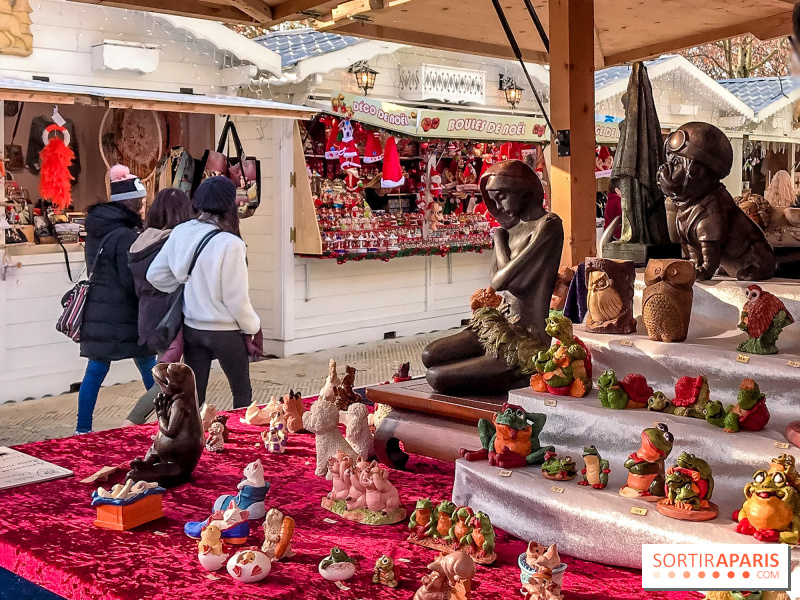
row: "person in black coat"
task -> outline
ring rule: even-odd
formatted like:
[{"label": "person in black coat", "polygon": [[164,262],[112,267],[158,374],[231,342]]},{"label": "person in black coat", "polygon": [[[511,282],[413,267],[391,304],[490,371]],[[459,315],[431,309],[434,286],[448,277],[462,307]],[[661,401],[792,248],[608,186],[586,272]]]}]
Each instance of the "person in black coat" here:
[{"label": "person in black coat", "polygon": [[76,433],[86,433],[92,430],[92,417],[99,390],[110,368],[111,362],[130,358],[134,359],[147,389],[155,385],[151,371],[156,362],[153,351],[139,344],[138,319],[139,303],[132,274],[128,265],[128,252],[142,225],[140,213],[146,191],[139,179],[131,175],[126,167],[117,164],[109,173],[111,191],[110,202],[96,205],[89,210],[85,224],[87,234],[85,251],[87,268],[90,272],[90,285],[83,313],[80,335],[80,355],[90,359],[79,391]]},{"label": "person in black coat", "polygon": [[[147,212],[144,231],[130,247],[128,264],[132,274],[139,303],[138,329],[139,333],[139,344],[157,350],[160,359],[174,340],[165,339],[156,329],[171,307],[174,295],[181,292],[166,293],[159,291],[148,282],[146,276],[148,268],[167,240],[173,228],[195,217],[191,201],[186,193],[176,188],[165,188],[159,192]],[[154,385],[139,400],[123,423],[123,426],[145,423],[154,410],[154,400],[160,390],[159,385]]]}]

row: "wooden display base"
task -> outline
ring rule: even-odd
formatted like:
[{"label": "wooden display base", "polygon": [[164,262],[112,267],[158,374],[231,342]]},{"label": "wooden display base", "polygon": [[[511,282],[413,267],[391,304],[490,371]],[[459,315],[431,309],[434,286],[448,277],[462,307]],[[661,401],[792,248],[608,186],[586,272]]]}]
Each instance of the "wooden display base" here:
[{"label": "wooden display base", "polygon": [[555,475],[551,475],[542,470],[542,474],[546,479],[558,481],[567,481],[573,479],[577,476],[577,473],[565,475],[559,474]]},{"label": "wooden display base", "polygon": [[373,512],[366,509],[347,510],[345,501],[341,500],[335,501],[324,497],[321,502],[322,507],[347,520],[358,523],[375,526],[395,524],[404,520],[407,514],[405,509],[401,507],[390,513],[386,514]]},{"label": "wooden display base", "polygon": [[[441,542],[433,538],[418,538],[412,534],[407,539],[408,542],[441,552],[446,555],[456,551],[463,550],[463,547],[454,548],[452,544]],[[496,560],[497,556],[495,552],[482,557],[478,557],[474,554],[470,554],[470,556],[476,564],[485,565],[490,565]]]},{"label": "wooden display base", "polygon": [[697,510],[691,510],[681,509],[672,504],[667,504],[666,498],[658,502],[657,507],[658,512],[668,517],[681,520],[697,522],[713,520],[719,515],[719,507],[711,501],[708,507]]},{"label": "wooden display base", "polygon": [[97,512],[97,518],[94,522],[94,526],[119,531],[125,531],[154,520],[163,517],[162,498],[164,494],[151,494],[136,502],[124,506],[104,504],[96,506]]},{"label": "wooden display base", "polygon": [[625,486],[619,490],[619,495],[623,497],[628,498],[640,500],[648,502],[657,502],[665,498],[651,495],[645,495],[640,492],[641,491]]}]

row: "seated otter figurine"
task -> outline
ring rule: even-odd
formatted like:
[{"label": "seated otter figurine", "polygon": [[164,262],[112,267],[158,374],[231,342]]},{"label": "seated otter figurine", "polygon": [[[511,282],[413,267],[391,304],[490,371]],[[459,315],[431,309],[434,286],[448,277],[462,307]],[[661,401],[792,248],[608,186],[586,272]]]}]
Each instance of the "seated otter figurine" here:
[{"label": "seated otter figurine", "polygon": [[158,482],[161,487],[171,487],[188,482],[203,453],[204,443],[204,432],[197,399],[194,374],[191,368],[182,363],[159,363],[152,370],[154,378],[162,390],[154,401],[159,428],[152,445],[143,459],[135,459],[130,463],[131,469],[125,478],[136,481]]},{"label": "seated otter figurine", "polygon": [[500,225],[494,232],[494,257],[490,281],[491,288],[502,294],[510,313],[508,319],[497,303],[478,303],[470,327],[457,334],[434,341],[423,350],[422,360],[427,369],[426,380],[437,392],[454,394],[465,393],[476,395],[498,394],[528,385],[537,352],[550,346],[550,337],[545,331],[551,298],[558,274],[564,236],[562,222],[558,215],[547,212],[543,205],[544,191],[538,175],[526,164],[518,160],[509,160],[491,166],[480,179],[480,191],[487,209]]},{"label": "seated otter figurine", "polygon": [[669,135],[665,144],[667,162],[659,168],[658,183],[661,190],[672,199],[677,208],[677,230],[684,253],[695,263],[697,281],[710,280],[721,265],[727,274],[740,280],[759,281],[772,278],[777,267],[774,252],[760,228],[738,207],[721,181],[731,171],[733,160],[732,146],[723,132],[711,124],[691,121]]}]

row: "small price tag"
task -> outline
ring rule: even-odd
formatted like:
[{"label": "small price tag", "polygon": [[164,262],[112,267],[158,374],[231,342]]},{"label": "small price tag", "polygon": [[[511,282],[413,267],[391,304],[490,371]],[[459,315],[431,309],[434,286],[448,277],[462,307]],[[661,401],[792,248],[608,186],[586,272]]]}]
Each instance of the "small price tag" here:
[{"label": "small price tag", "polygon": [[745,364],[749,363],[750,357],[749,355],[739,354],[737,356],[737,362],[743,363]]},{"label": "small price tag", "polygon": [[558,493],[562,493],[565,491],[563,487],[556,486],[552,486],[551,489],[553,492]]},{"label": "small price tag", "polygon": [[513,472],[512,470],[505,469],[499,471],[499,476],[502,477],[509,477],[511,476]]},{"label": "small price tag", "polygon": [[336,581],[335,584],[339,589],[343,591],[347,591],[351,589],[350,588],[340,581]]},{"label": "small price tag", "polygon": [[305,461],[305,463],[303,463],[307,466],[310,465],[310,461]]},{"label": "small price tag", "polygon": [[774,442],[774,447],[781,449],[787,449],[790,447],[789,443],[785,442]]},{"label": "small price tag", "polygon": [[644,516],[647,514],[648,510],[647,508],[639,507],[633,506],[635,507],[631,507],[630,512],[633,514],[640,516]]},{"label": "small price tag", "polygon": [[800,368],[800,361],[787,361],[787,366],[795,368]]},{"label": "small price tag", "polygon": [[544,405],[550,407],[556,407],[557,405],[557,400],[550,398],[548,398],[544,400]]},{"label": "small price tag", "polygon": [[212,573],[208,573],[204,576],[208,579],[212,581],[217,581],[221,579],[220,577]]},{"label": "small price tag", "polygon": [[410,559],[406,558],[397,558],[396,561],[406,563],[410,563],[411,561]]},{"label": "small price tag", "polygon": [[255,443],[254,446],[256,448],[258,448],[262,445],[259,443]]},{"label": "small price tag", "polygon": [[336,524],[337,522],[338,521],[329,518],[325,518],[324,517],[323,522],[330,524]]},{"label": "small price tag", "polygon": [[624,340],[620,340],[620,344],[621,346],[632,347],[634,344],[633,340],[625,339]]},{"label": "small price tag", "polygon": [[153,534],[159,536],[168,536],[168,534],[164,532],[158,531],[153,531]]}]

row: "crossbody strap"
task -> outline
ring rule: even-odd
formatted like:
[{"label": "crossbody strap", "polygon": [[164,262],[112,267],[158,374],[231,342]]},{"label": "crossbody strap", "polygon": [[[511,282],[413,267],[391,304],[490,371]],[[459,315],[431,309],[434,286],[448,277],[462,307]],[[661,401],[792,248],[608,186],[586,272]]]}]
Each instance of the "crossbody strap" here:
[{"label": "crossbody strap", "polygon": [[98,249],[98,251],[90,267],[87,266],[88,280],[90,282],[98,261],[104,249],[106,243],[117,230],[115,229],[104,236],[101,240]]},{"label": "crossbody strap", "polygon": [[209,243],[213,237],[222,232],[220,229],[215,229],[215,230],[208,232],[201,240],[196,249],[187,274],[187,279],[191,274],[201,253]]}]

